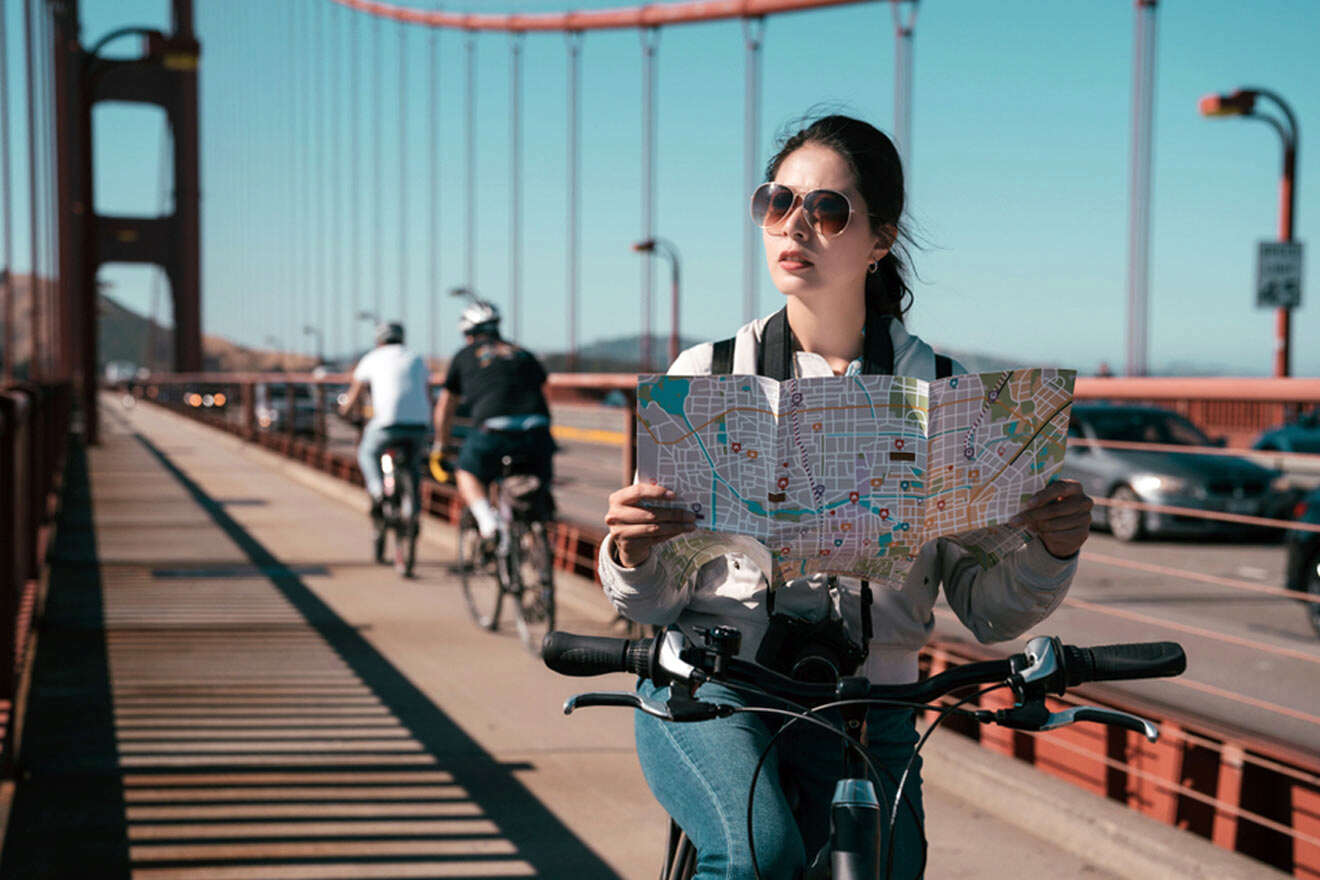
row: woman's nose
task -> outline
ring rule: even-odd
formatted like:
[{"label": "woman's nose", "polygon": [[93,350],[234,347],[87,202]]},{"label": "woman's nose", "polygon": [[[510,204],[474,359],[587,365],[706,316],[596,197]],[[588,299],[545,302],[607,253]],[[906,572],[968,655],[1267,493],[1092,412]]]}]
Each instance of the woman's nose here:
[{"label": "woman's nose", "polygon": [[811,234],[811,227],[806,217],[804,206],[801,201],[797,199],[796,203],[782,222],[783,235],[790,236],[799,241],[806,240]]}]

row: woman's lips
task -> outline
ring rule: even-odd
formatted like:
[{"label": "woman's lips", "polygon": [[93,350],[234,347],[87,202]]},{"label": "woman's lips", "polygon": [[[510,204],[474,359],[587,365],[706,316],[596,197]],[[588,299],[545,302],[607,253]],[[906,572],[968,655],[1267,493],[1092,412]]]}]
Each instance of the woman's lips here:
[{"label": "woman's lips", "polygon": [[789,251],[780,255],[778,262],[781,268],[791,272],[798,271],[809,268],[813,265],[801,252]]}]

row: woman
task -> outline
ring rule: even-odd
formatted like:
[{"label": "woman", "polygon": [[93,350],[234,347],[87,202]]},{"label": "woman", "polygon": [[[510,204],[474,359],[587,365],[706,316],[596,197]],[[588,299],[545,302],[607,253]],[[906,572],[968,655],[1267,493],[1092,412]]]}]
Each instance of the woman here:
[{"label": "woman", "polygon": [[[720,372],[768,373],[767,349],[783,350],[784,368],[804,377],[872,372],[885,351],[894,374],[934,380],[937,372],[935,352],[901,324],[911,294],[896,247],[905,194],[900,161],[891,140],[867,123],[843,116],[827,116],[789,137],[767,167],[767,180],[752,197],[752,219],[761,226],[771,280],[787,300],[782,313],[747,324],[734,337],[731,365],[727,345],[699,345],[682,353],[669,370],[677,375],[709,374],[718,359]],[[1089,531],[1091,502],[1077,483],[1060,480],[1032,498],[1014,521],[1029,533],[1026,543],[986,571],[958,544],[940,538],[923,546],[901,589],[872,590],[872,636],[861,673],[875,683],[907,683],[917,679],[917,653],[932,632],[934,603],[941,585],[958,618],[983,642],[1015,638],[1044,618],[1062,601],[1075,571],[1077,554]],[[613,493],[598,567],[606,593],[623,614],[644,624],[677,624],[689,632],[723,622],[741,629],[743,657],[754,659],[767,628],[767,576],[744,554],[730,552],[703,565],[690,583],[677,583],[653,551],[656,544],[695,528],[692,513],[647,505],[673,495],[662,486],[636,484]],[[747,714],[699,724],[671,724],[637,713],[636,734],[640,762],[651,790],[698,847],[698,878],[745,878],[753,876],[747,842],[745,798],[753,767],[772,733],[772,724]],[[838,740],[807,725],[796,725],[776,746],[778,771],[762,775],[755,804],[756,859],[766,878],[792,878],[828,838],[828,804],[841,762]],[[814,621],[841,607],[847,632],[860,634],[860,582],[820,575],[774,585],[775,609]],[[917,741],[910,711],[873,710],[868,719],[871,754],[896,779]],[[922,870],[920,785],[909,779],[912,797],[900,812],[893,877],[910,879]],[[802,828],[796,826],[780,783],[790,776],[800,791]],[[725,688],[707,685],[701,694],[737,704],[747,699]],[[647,696],[667,697],[645,681],[640,687]]]}]

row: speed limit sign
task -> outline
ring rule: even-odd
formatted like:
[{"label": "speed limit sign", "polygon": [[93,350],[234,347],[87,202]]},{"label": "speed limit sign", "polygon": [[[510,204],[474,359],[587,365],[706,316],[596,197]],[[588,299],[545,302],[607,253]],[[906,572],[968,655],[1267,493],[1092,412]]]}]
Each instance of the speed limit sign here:
[{"label": "speed limit sign", "polygon": [[1256,306],[1263,308],[1297,308],[1301,301],[1302,265],[1303,247],[1301,242],[1271,242],[1258,242],[1256,282]]}]

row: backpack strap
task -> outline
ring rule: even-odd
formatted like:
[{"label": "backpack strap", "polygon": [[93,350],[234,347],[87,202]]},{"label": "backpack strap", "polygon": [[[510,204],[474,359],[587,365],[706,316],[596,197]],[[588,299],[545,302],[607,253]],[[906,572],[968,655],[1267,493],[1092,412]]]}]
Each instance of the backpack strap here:
[{"label": "backpack strap", "polygon": [[793,352],[796,345],[787,318],[786,308],[782,308],[768,319],[763,328],[761,342],[757,352],[757,374],[780,381],[784,381],[793,377]]},{"label": "backpack strap", "polygon": [[953,367],[952,358],[938,353],[934,355],[935,361],[935,375],[937,380],[948,378],[953,375]]},{"label": "backpack strap", "polygon": [[731,337],[714,343],[711,375],[727,375],[732,373],[732,369],[734,353],[735,338]]}]

